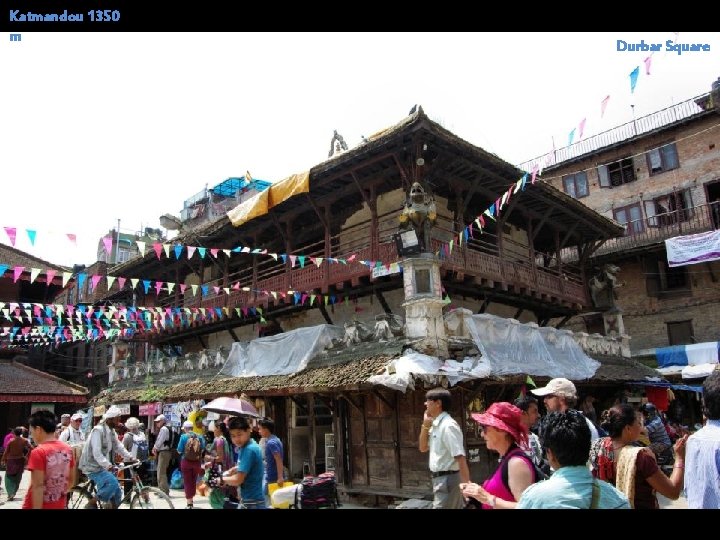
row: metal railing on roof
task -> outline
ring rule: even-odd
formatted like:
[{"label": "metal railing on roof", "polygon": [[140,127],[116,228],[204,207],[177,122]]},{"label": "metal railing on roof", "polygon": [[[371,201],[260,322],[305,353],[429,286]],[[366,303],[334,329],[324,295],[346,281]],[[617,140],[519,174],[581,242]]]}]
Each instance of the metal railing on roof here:
[{"label": "metal railing on roof", "polygon": [[[709,95],[709,92],[663,109],[621,125],[568,146],[550,152],[550,163],[545,164],[545,168],[553,166],[572,159],[618,143],[692,117],[705,111],[696,102]],[[540,164],[549,154],[543,155],[519,164],[517,167],[530,173],[536,164]]]}]

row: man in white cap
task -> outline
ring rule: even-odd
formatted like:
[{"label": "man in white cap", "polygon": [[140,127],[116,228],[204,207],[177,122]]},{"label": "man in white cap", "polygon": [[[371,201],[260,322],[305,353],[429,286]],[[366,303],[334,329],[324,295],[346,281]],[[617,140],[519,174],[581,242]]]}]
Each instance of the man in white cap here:
[{"label": "man in white cap", "polygon": [[82,443],[85,441],[85,435],[81,430],[81,424],[83,419],[83,415],[79,413],[75,413],[70,418],[70,424],[60,435],[59,440],[67,443],[71,445]]},{"label": "man in white cap", "polygon": [[[577,402],[577,391],[575,385],[569,380],[565,378],[552,378],[545,387],[537,388],[530,391],[534,394],[543,397],[544,403],[548,413],[553,412],[564,412],[569,409],[574,409]],[[599,438],[598,432],[594,425],[589,419],[585,418],[590,429],[591,437],[591,443]]]},{"label": "man in white cap", "polygon": [[166,418],[163,414],[159,414],[154,420],[156,427],[159,431],[154,445],[152,449],[152,454],[157,458],[157,471],[156,469],[158,487],[164,492],[169,495],[169,486],[167,474],[167,469],[171,459],[171,436],[170,429],[166,424]]},{"label": "man in white cap", "polygon": [[[114,453],[118,453],[127,461],[135,461],[132,456],[119,441],[114,429],[117,424],[122,413],[120,409],[113,405],[105,412],[100,421],[92,430],[87,440],[80,460],[79,467],[96,485],[97,498],[103,503],[108,504],[115,509],[119,506],[122,499],[122,491],[116,477],[112,474]],[[86,506],[86,508],[97,508],[95,497]]]}]

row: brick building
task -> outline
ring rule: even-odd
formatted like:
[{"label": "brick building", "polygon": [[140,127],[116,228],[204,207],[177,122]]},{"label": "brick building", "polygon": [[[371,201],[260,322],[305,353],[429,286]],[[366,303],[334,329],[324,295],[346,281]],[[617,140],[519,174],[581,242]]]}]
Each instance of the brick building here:
[{"label": "brick building", "polygon": [[[664,239],[709,231],[720,227],[720,80],[713,84],[713,91],[614,128],[557,151],[551,158],[552,166],[546,168],[543,177],[549,183],[605,216],[626,226],[624,237],[610,239],[596,249],[589,260],[589,272],[609,262],[619,267],[618,281],[625,283],[618,290],[617,306],[622,310],[625,332],[630,335],[633,355],[651,355],[657,347],[719,340],[716,317],[720,301],[720,262],[715,261],[672,268],[668,266]],[[580,331],[604,333],[603,317],[600,313],[587,312],[570,320],[567,327]],[[520,167],[530,170],[537,161],[530,161]],[[576,255],[566,251],[565,257],[571,261]]]}]

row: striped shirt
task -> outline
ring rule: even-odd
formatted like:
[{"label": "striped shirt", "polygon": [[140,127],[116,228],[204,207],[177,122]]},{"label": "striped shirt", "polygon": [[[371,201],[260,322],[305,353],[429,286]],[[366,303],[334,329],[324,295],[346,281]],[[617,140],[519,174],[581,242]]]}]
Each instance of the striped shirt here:
[{"label": "striped shirt", "polygon": [[689,508],[700,509],[720,509],[720,420],[707,420],[706,425],[688,438],[686,446],[684,485]]}]

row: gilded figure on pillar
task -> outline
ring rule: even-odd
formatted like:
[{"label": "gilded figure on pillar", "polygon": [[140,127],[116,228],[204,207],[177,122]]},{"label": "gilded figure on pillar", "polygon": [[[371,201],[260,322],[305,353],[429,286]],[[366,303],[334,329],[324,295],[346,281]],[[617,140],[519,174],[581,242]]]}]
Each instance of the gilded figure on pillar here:
[{"label": "gilded figure on pillar", "polygon": [[416,235],[422,252],[431,252],[430,235],[430,231],[437,219],[436,205],[433,196],[427,193],[419,182],[414,182],[411,187],[402,212],[399,217],[401,231],[415,230]]}]

